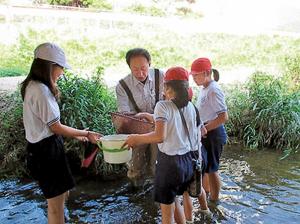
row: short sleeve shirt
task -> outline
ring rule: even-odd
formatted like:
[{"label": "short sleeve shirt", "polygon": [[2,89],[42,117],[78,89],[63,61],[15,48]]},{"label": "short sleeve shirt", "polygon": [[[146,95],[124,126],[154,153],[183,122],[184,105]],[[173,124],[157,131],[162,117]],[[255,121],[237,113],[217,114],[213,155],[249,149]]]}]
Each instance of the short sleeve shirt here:
[{"label": "short sleeve shirt", "polygon": [[182,155],[192,150],[197,150],[201,147],[201,144],[199,136],[200,134],[200,129],[197,125],[196,118],[196,112],[194,107],[191,102],[185,107],[181,109],[183,112],[187,125],[192,144],[193,149],[191,147],[180,116],[178,109],[174,103],[171,101],[164,100],[157,103],[154,113],[155,121],[164,121],[167,128],[167,133],[163,143],[158,144],[159,150],[164,153],[168,155]]},{"label": "short sleeve shirt", "polygon": [[[124,80],[130,90],[137,105],[143,113],[144,112],[153,113],[155,105],[155,95],[156,97],[155,89],[155,72],[153,68],[150,68],[147,80],[144,84],[136,79],[132,74],[130,74],[124,78]],[[117,103],[119,112],[132,112],[136,113],[135,109],[122,86],[118,83],[116,87]],[[163,99],[163,79],[164,73],[161,71],[159,71],[159,100]]]},{"label": "short sleeve shirt", "polygon": [[40,82],[36,81],[30,81],[26,88],[23,106],[23,119],[25,130],[26,138],[29,142],[34,143],[38,142],[54,134],[49,127],[60,120],[60,114],[59,107],[55,98],[48,87],[44,84]]},{"label": "short sleeve shirt", "polygon": [[225,101],[225,96],[217,82],[213,81],[206,88],[202,88],[200,91],[197,101],[197,107],[198,107],[201,119],[204,123],[216,119],[219,114],[227,111],[227,107]]}]

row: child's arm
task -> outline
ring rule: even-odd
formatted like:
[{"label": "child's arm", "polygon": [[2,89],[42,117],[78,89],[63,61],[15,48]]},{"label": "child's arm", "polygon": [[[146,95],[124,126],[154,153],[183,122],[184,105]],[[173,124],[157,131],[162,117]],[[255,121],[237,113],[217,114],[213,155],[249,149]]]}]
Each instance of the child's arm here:
[{"label": "child's arm", "polygon": [[128,147],[132,147],[143,144],[158,143],[159,143],[163,142],[166,136],[166,128],[167,126],[165,121],[159,120],[155,122],[155,130],[152,132],[145,134],[134,134],[129,136],[123,146],[129,145],[128,146]]},{"label": "child's arm", "polygon": [[219,116],[215,119],[208,122],[205,126],[205,127],[207,131],[208,132],[215,129],[216,128],[223,124],[228,120],[228,116],[227,112],[223,112],[217,115]]},{"label": "child's arm", "polygon": [[78,138],[79,137],[85,137],[91,142],[95,144],[97,141],[101,136],[101,134],[94,132],[85,130],[81,130],[70,127],[62,124],[59,121],[53,124],[49,127],[52,132],[56,134],[65,136],[66,137]]},{"label": "child's arm", "polygon": [[201,125],[200,131],[201,137],[206,136],[207,132],[207,130],[205,126],[203,125]]}]

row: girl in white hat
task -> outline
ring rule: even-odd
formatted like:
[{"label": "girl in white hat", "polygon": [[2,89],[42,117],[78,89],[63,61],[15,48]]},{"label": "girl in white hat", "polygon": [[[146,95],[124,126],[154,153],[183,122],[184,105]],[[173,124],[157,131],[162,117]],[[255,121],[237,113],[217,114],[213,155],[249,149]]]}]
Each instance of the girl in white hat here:
[{"label": "girl in white hat", "polygon": [[65,55],[62,49],[53,43],[43,43],[36,48],[34,52],[34,57],[29,74],[21,85],[21,93],[23,100],[23,119],[27,143],[27,165],[31,175],[38,183],[47,201],[48,207],[48,223],[59,224],[64,223],[64,203],[70,189],[74,188],[74,180],[72,176],[64,150],[63,140],[62,136],[76,138],[80,140],[87,140],[95,144],[101,135],[91,131],[74,129],[60,123],[60,111],[57,102],[59,95],[59,91],[56,85],[57,80],[63,73],[64,69],[70,68],[66,60]]}]

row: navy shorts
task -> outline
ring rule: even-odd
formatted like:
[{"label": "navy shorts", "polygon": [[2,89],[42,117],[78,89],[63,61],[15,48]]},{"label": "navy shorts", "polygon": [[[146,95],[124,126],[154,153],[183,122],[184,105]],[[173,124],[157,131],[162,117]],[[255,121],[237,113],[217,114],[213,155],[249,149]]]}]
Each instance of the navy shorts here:
[{"label": "navy shorts", "polygon": [[49,199],[60,195],[74,187],[74,182],[64,150],[64,145],[62,136],[53,135],[49,137],[44,139],[39,142],[35,143],[27,143],[27,166],[30,173],[33,178],[38,181],[40,187],[46,199]]},{"label": "navy shorts", "polygon": [[205,150],[204,155],[205,156],[207,156],[207,162],[205,170],[205,173],[212,173],[218,171],[219,169],[220,158],[223,150],[223,148],[226,143],[227,138],[225,129],[223,125],[222,125],[217,128],[208,132],[206,138],[202,138],[202,144]]},{"label": "navy shorts", "polygon": [[171,204],[174,202],[176,195],[182,195],[184,191],[186,191],[189,184],[193,176],[193,169],[192,156],[190,152],[183,155],[177,155],[171,156],[161,152],[159,149],[158,152],[157,161],[155,173],[154,192],[154,201],[164,204]]}]

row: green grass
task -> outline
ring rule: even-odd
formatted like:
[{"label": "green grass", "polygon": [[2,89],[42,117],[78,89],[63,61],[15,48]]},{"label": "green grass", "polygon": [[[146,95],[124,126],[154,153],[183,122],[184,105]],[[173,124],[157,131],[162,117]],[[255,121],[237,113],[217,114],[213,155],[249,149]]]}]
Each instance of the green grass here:
[{"label": "green grass", "polygon": [[[285,157],[299,151],[299,109],[300,101],[299,97],[300,51],[300,38],[261,35],[257,36],[242,36],[222,34],[200,33],[178,33],[153,25],[147,25],[148,32],[140,32],[145,28],[143,24],[133,24],[126,22],[115,22],[111,24],[106,21],[83,20],[76,27],[68,25],[70,21],[60,19],[54,20],[55,28],[41,31],[31,27],[30,24],[46,22],[45,18],[32,16],[14,18],[15,26],[29,26],[20,35],[15,43],[8,45],[0,44],[1,49],[0,60],[0,76],[11,76],[28,73],[33,57],[33,50],[38,44],[48,41],[56,42],[64,49],[76,76],[68,75],[68,82],[62,81],[58,84],[62,91],[61,106],[62,122],[73,127],[82,128],[88,127],[106,134],[114,133],[108,112],[116,110],[115,95],[107,89],[102,81],[103,71],[108,68],[113,68],[118,71],[124,69],[126,50],[135,47],[144,47],[152,54],[152,66],[162,68],[178,65],[188,68],[193,59],[200,56],[209,56],[217,69],[224,70],[230,70],[241,67],[250,67],[255,70],[264,72],[256,72],[247,84],[226,88],[230,119],[226,126],[229,134],[244,142],[247,147],[254,149],[265,147],[282,150]],[[0,122],[1,129],[0,134],[0,158],[1,172],[22,175],[27,172],[24,168],[24,133],[22,121],[22,103],[18,92],[10,96],[1,96],[0,103],[1,107]],[[120,166],[110,166],[103,162],[102,154],[99,153],[93,168],[93,172],[99,174],[106,174],[117,171],[123,171],[124,167]],[[66,145],[68,150],[73,150],[78,157],[82,159],[83,147],[74,140],[67,140]],[[275,76],[268,70],[275,67],[281,76]],[[95,74],[92,78],[86,79],[87,74]],[[26,24],[28,18],[30,22]]]},{"label": "green grass", "polygon": [[[114,133],[114,131],[110,117],[110,111],[116,111],[116,103],[114,93],[109,90],[103,83],[101,78],[103,70],[100,68],[96,74],[91,79],[84,79],[72,74],[67,74],[67,81],[63,80],[59,80],[59,87],[61,91],[60,105],[61,113],[61,123],[65,124],[72,127],[82,129],[87,128],[101,133],[105,135]],[[0,95],[1,110],[0,121],[1,130],[0,135],[0,174],[5,175],[22,176],[28,174],[25,165],[25,148],[26,142],[24,136],[25,136],[22,118],[22,101],[18,90],[15,94],[4,96]],[[111,165],[104,162],[102,152],[99,152],[95,162],[91,168],[93,174],[102,175],[107,175],[113,173],[126,171],[124,165]],[[66,139],[65,144],[66,150],[77,158],[83,159],[84,147],[82,143],[72,139]]]},{"label": "green grass", "polygon": [[23,176],[27,172],[25,168],[25,156],[24,152],[25,140],[24,136],[25,136],[23,124],[22,119],[22,102],[21,97],[19,92],[15,92],[17,93],[6,95],[1,94],[0,97],[1,106],[0,121],[1,130],[0,133],[0,157],[2,157],[0,161],[0,176],[6,175]]},{"label": "green grass", "polygon": [[248,82],[243,85],[230,87],[226,89],[227,95],[227,101],[230,118],[227,127],[229,135],[236,137],[244,142],[245,145],[251,149],[257,149],[265,147],[276,149],[283,151],[283,158],[299,151],[300,147],[299,132],[300,134],[300,90],[299,86],[300,76],[300,70],[299,55],[294,58],[289,58],[286,62],[285,66],[286,70],[282,76],[276,77],[267,73],[257,72],[252,75]]},{"label": "green grass", "polygon": [[166,16],[166,11],[158,7],[152,6],[147,7],[141,4],[134,4],[125,9],[125,11],[132,13],[137,13],[142,15],[155,16],[159,16],[161,17]]},{"label": "green grass", "polygon": [[[136,26],[131,27],[127,22],[122,25],[116,23],[115,27],[121,26],[123,28],[109,31],[103,36],[99,30],[95,29],[99,34],[95,35],[91,38],[87,35],[82,35],[81,26],[77,29],[72,30],[68,28],[53,30],[53,29],[41,31],[31,29],[21,34],[16,43],[8,46],[0,44],[0,46],[3,52],[0,56],[0,67],[4,70],[10,70],[17,67],[20,71],[28,71],[33,55],[33,51],[36,46],[42,42],[48,41],[52,41],[57,43],[64,48],[70,63],[76,73],[83,74],[90,74],[95,72],[97,65],[106,68],[111,67],[121,71],[125,62],[124,56],[127,50],[134,47],[143,47],[149,50],[152,56],[152,64],[156,67],[166,68],[176,65],[181,65],[189,68],[191,61],[197,57],[202,56],[209,56],[212,60],[214,65],[221,70],[233,69],[237,67],[250,67],[263,71],[269,68],[277,67],[285,62],[286,59],[300,51],[300,42],[299,38],[276,36],[239,36],[223,34],[197,33],[193,34],[183,35],[149,25],[147,28],[152,32],[138,32],[142,27]],[[87,33],[94,32],[88,28]]]}]

